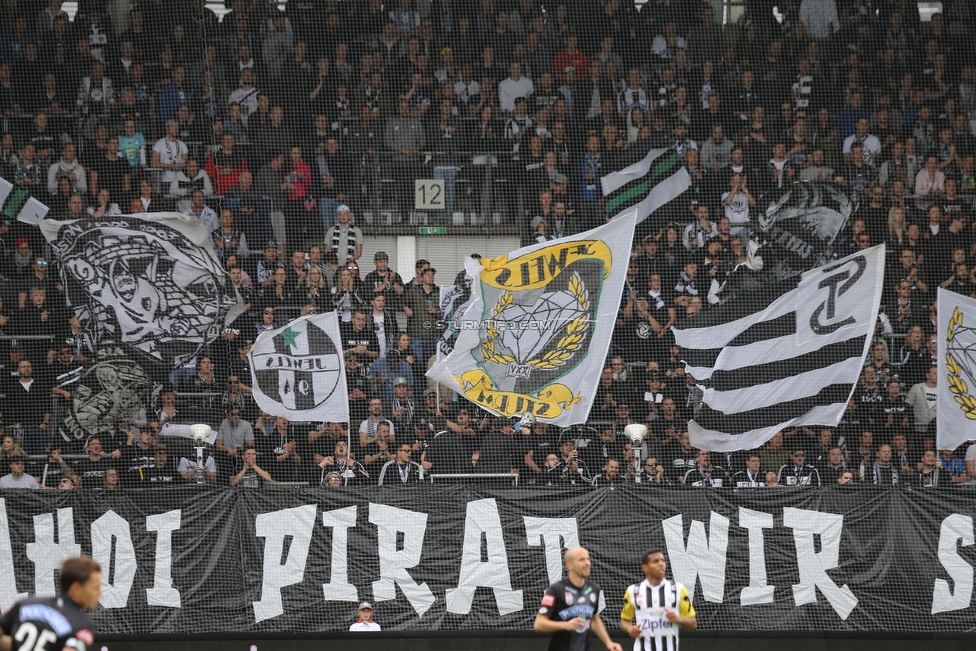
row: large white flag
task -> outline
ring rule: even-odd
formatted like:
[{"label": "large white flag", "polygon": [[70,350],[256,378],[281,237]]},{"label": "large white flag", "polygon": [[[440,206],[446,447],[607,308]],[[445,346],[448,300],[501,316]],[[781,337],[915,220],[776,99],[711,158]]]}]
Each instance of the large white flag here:
[{"label": "large white flag", "polygon": [[253,397],[260,408],[271,415],[286,417],[290,420],[307,421],[348,422],[349,414],[345,373],[337,313],[311,315],[294,320],[284,327],[261,333],[254,343],[249,354],[251,369]]},{"label": "large white flag", "polygon": [[937,403],[938,407],[937,424],[937,449],[954,449],[967,442],[976,439],[976,362],[976,300],[939,288],[937,293],[938,305],[938,356]]},{"label": "large white flag", "polygon": [[876,323],[883,284],[885,245],[880,245],[804,273],[796,287],[784,292],[774,286],[767,292],[743,297],[676,324],[674,332],[686,370],[704,390],[703,404],[688,425],[692,445],[702,449],[724,452],[757,448],[783,428],[805,425],[835,426],[843,414],[862,371]]},{"label": "large white flag", "polygon": [[497,415],[510,416],[531,412],[540,420],[562,426],[586,422],[612,336],[631,250],[636,212],[633,208],[607,224],[578,235],[520,249],[510,254],[490,259],[466,259],[466,269],[473,279],[470,306],[457,321],[458,335],[453,351],[429,370],[426,376],[456,389],[475,404]]}]

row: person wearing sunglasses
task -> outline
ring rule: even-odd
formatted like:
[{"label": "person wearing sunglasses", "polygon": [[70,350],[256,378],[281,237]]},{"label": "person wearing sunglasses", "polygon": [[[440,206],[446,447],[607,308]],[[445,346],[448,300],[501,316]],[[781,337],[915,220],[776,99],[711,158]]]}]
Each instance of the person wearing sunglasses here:
[{"label": "person wearing sunglasses", "polygon": [[806,452],[801,449],[794,449],[791,454],[790,461],[781,467],[777,476],[779,483],[785,486],[810,486],[821,487],[821,480],[819,472],[815,466],[806,463]]},{"label": "person wearing sunglasses", "polygon": [[665,465],[658,462],[658,458],[653,456],[648,458],[643,462],[643,466],[639,472],[640,482],[649,486],[669,486],[673,484],[665,474]]}]

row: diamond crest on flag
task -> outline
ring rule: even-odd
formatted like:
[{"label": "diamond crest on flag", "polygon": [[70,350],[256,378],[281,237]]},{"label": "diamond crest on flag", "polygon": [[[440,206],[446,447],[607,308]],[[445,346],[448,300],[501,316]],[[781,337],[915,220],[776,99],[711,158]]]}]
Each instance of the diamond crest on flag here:
[{"label": "diamond crest on flag", "polygon": [[[586,310],[580,308],[574,296],[568,291],[546,292],[531,306],[512,304],[505,307],[499,316],[498,321],[510,324],[514,327],[502,330],[501,342],[504,347],[509,349],[520,364],[524,364],[538,356],[552,340],[554,332],[561,330],[574,319],[587,314]],[[539,327],[529,327],[530,323],[538,324]]]}]

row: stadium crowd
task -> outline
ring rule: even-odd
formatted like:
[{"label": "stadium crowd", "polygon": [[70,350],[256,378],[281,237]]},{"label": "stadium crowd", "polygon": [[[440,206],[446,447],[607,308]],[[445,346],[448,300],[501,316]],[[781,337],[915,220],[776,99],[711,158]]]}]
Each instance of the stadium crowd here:
[{"label": "stadium crowd", "polygon": [[[199,0],[135,1],[122,27],[114,25],[104,0],[82,0],[70,22],[60,1],[5,0],[0,18],[0,177],[49,206],[58,220],[175,210],[204,222],[247,311],[186,367],[173,372],[145,409],[98,436],[67,444],[53,430],[75,398],[73,387],[94,352],[77,318],[64,309],[64,288],[37,232],[4,214],[0,328],[7,337],[49,336],[3,344],[10,375],[0,407],[4,424],[0,487],[29,486],[113,489],[197,480],[195,463],[186,449],[168,456],[165,424],[206,422],[218,433],[205,465],[206,480],[233,487],[288,480],[321,485],[412,482],[427,472],[519,473],[520,484],[602,486],[638,480],[643,486],[818,485],[852,482],[927,486],[976,481],[976,449],[935,451],[935,288],[976,294],[974,199],[976,192],[976,86],[970,2],[956,0],[922,23],[917,5],[906,0],[795,0],[746,2],[743,20],[724,26],[709,3],[650,1],[639,9],[622,0],[485,0],[305,1],[230,0],[222,21]],[[560,431],[542,424],[520,430],[425,382],[439,313],[436,269],[418,259],[414,278],[400,278],[383,251],[362,260],[364,234],[352,217],[383,203],[401,215],[410,211],[413,178],[441,178],[447,183],[445,220],[460,202],[458,181],[488,165],[509,181],[490,201],[504,203],[525,244],[578,234],[607,220],[599,179],[643,158],[653,148],[675,148],[692,179],[692,189],[645,223],[635,242],[612,347],[588,425]],[[691,448],[686,425],[702,392],[683,371],[669,326],[709,308],[728,273],[742,260],[755,212],[794,184],[810,180],[834,183],[861,197],[856,219],[838,241],[840,252],[888,243],[885,298],[870,361],[840,426],[780,432],[760,451],[721,455]],[[251,396],[248,351],[257,335],[300,315],[340,311],[351,423],[291,423],[259,411]],[[622,434],[628,423],[646,423],[650,435],[639,452]],[[24,468],[24,453],[48,457]]]}]

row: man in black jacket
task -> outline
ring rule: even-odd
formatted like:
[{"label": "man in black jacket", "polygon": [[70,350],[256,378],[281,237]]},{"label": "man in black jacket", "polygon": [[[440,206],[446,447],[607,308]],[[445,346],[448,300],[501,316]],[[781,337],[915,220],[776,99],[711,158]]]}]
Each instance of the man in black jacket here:
[{"label": "man in black jacket", "polygon": [[341,148],[338,136],[333,134],[326,139],[321,152],[317,151],[316,160],[318,177],[321,183],[318,194],[323,227],[326,231],[337,223],[336,216],[338,206],[352,201],[354,182],[353,169],[349,155]]},{"label": "man in black jacket", "polygon": [[378,485],[400,486],[419,481],[422,470],[421,466],[412,460],[412,446],[408,443],[402,443],[396,451],[396,457],[385,463],[380,470],[378,481]]},{"label": "man in black jacket", "polygon": [[39,378],[34,378],[32,361],[21,359],[17,366],[17,376],[13,377],[3,400],[2,413],[9,426],[13,425],[15,431],[19,428],[22,433],[21,438],[23,446],[28,454],[42,454],[48,445],[48,428],[51,418],[50,408],[52,395],[48,384]]},{"label": "man in black jacket", "polygon": [[804,450],[794,450],[791,455],[791,462],[783,465],[779,470],[778,477],[779,483],[784,486],[808,486],[821,487],[821,479],[820,474],[816,467],[805,463],[806,453]]}]

